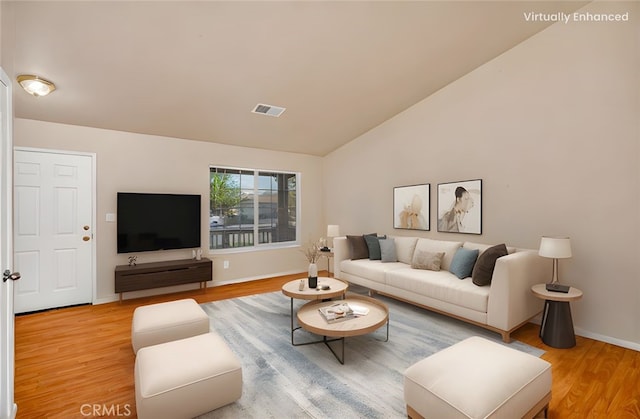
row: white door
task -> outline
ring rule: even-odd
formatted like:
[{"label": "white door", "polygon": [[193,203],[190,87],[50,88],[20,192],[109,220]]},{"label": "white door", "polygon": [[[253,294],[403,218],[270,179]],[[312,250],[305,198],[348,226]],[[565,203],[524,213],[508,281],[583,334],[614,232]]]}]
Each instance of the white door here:
[{"label": "white door", "polygon": [[93,177],[93,156],[87,155],[17,148],[14,153],[14,259],[16,267],[22,276],[15,288],[15,312],[20,313],[92,302],[93,287],[93,199],[92,195]]},{"label": "white door", "polygon": [[0,285],[0,418],[15,418],[17,409],[14,399],[14,315],[13,311],[14,293],[14,282],[10,279],[4,282],[4,271],[12,272],[12,194],[12,135],[11,124],[12,120],[11,101],[11,82],[5,72],[0,68],[0,269],[3,274],[3,281]]}]

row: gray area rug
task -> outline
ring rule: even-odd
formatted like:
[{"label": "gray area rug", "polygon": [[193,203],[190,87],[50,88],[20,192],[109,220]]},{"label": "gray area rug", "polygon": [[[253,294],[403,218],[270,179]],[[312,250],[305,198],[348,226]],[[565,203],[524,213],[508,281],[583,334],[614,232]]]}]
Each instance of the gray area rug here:
[{"label": "gray area rug", "polygon": [[[406,410],[403,398],[403,373],[411,364],[470,336],[481,336],[502,344],[500,335],[466,323],[388,298],[376,296],[389,306],[390,314],[389,342],[383,342],[386,330],[384,326],[372,334],[345,339],[345,364],[341,365],[324,344],[292,346],[290,335],[290,299],[278,292],[201,304],[211,319],[211,329],[222,336],[241,360],[243,368],[243,392],[241,400],[201,416],[206,419],[221,418],[406,418]],[[515,340],[507,346],[538,356],[542,355],[543,351]],[[299,329],[296,333],[296,341],[315,340],[316,336]],[[294,300],[294,311],[307,301]]]}]

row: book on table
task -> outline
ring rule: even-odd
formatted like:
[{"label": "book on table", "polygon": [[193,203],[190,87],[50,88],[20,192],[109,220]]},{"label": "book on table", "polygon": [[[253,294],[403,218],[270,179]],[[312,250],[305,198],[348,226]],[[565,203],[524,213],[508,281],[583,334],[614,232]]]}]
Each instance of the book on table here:
[{"label": "book on table", "polygon": [[319,308],[319,312],[328,323],[333,323],[346,320],[353,318],[362,316],[368,313],[369,309],[363,306],[351,304],[343,302],[337,302],[337,303]]}]

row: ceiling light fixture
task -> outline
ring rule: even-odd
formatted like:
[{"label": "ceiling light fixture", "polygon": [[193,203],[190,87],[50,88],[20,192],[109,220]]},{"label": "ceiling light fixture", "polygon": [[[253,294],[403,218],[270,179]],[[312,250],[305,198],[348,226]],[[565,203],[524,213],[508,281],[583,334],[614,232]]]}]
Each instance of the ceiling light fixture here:
[{"label": "ceiling light fixture", "polygon": [[36,97],[45,96],[54,91],[57,87],[52,82],[34,75],[25,74],[25,75],[17,75],[17,81],[26,92]]}]

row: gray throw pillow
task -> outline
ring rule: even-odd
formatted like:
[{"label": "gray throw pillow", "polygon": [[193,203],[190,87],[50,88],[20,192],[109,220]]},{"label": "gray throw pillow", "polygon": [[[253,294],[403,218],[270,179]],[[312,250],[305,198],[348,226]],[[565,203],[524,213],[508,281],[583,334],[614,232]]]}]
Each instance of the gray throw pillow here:
[{"label": "gray throw pillow", "polygon": [[377,236],[369,235],[363,235],[364,239],[368,248],[369,259],[374,260],[381,260],[381,251],[379,243],[379,239]]},{"label": "gray throw pillow", "polygon": [[436,271],[440,271],[442,260],[444,256],[445,252],[431,252],[419,250],[416,250],[413,257],[411,267],[415,269],[420,269]]},{"label": "gray throw pillow", "polygon": [[472,271],[472,281],[475,285],[482,286],[490,285],[496,261],[500,257],[507,255],[508,252],[505,244],[500,244],[489,248],[480,255]]},{"label": "gray throw pillow", "polygon": [[398,261],[396,252],[395,241],[394,239],[380,239],[379,244],[381,252],[381,263],[397,262]]},{"label": "gray throw pillow", "polygon": [[478,249],[473,249],[459,248],[454,255],[454,256],[450,265],[449,271],[455,275],[460,279],[466,278],[472,275],[472,271],[478,257],[479,251]]}]

